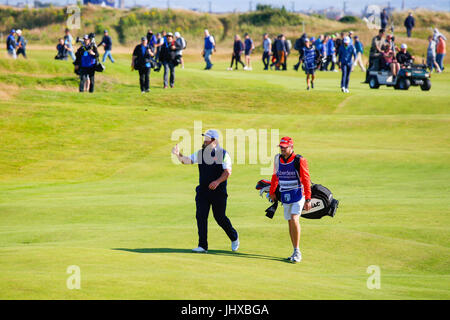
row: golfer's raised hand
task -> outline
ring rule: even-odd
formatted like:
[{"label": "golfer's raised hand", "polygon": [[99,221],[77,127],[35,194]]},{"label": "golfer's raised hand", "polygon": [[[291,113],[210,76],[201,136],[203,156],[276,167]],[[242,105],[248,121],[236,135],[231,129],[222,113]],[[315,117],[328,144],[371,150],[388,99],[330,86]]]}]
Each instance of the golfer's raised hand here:
[{"label": "golfer's raised hand", "polygon": [[179,152],[178,144],[176,144],[172,149],[172,153],[177,156],[179,156],[180,153]]},{"label": "golfer's raised hand", "polygon": [[211,190],[215,190],[219,184],[219,182],[217,182],[216,180],[212,182],[209,184],[209,189]]}]

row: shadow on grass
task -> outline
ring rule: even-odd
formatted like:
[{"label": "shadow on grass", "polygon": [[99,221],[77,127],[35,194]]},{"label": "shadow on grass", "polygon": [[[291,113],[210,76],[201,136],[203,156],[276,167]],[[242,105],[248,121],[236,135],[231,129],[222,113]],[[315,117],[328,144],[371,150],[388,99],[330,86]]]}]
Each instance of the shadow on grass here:
[{"label": "shadow on grass", "polygon": [[[255,259],[274,260],[272,261],[290,262],[286,259],[276,257],[263,255],[242,253],[223,250],[208,250],[207,254],[228,256],[246,258]],[[201,255],[201,253],[193,253],[191,249],[173,248],[138,248],[134,249],[128,248],[113,248],[113,250],[117,250],[138,253],[185,253]]]}]

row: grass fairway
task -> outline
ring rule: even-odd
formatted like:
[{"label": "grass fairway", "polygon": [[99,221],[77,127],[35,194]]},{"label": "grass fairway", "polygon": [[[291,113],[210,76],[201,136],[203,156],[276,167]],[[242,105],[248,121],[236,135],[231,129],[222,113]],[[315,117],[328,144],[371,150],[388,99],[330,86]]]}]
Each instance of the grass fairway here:
[{"label": "grass fairway", "polygon": [[[78,94],[71,62],[53,61],[54,51],[30,51],[29,61],[0,59],[0,299],[414,299],[450,299],[450,129],[450,74],[433,75],[431,92],[423,92],[417,87],[404,92],[384,87],[374,91],[362,84],[363,72],[355,71],[351,76],[350,95],[339,91],[340,73],[319,73],[315,90],[306,92],[303,72],[262,72],[259,61],[254,64],[252,72],[227,72],[228,58],[215,62],[214,71],[203,71],[203,63],[193,56],[187,56],[186,69],[177,69],[176,89],[162,90],[162,73],[151,74],[152,93],[142,95],[138,88],[138,74],[129,70],[129,55],[116,55],[117,64],[107,63],[106,71],[96,76],[97,88],[95,94]],[[194,193],[199,173],[195,166],[173,165],[170,156],[172,131],[185,128],[193,135],[194,121],[202,121],[204,129],[279,129],[280,136],[293,136],[297,152],[308,158],[312,180],[330,188],[340,203],[336,217],[311,220],[301,219],[303,262],[293,265],[282,260],[292,253],[287,227],[280,208],[272,221],[263,216],[268,202],[260,198],[254,188],[257,180],[268,177],[260,174],[261,164],[235,164],[229,181],[227,213],[240,235],[241,243],[239,253],[231,253],[229,239],[209,215],[209,253],[202,255],[189,253],[197,244]],[[66,288],[67,268],[72,264],[81,268],[81,290],[70,290]],[[369,290],[366,285],[369,265],[378,265],[381,271],[381,289]]]}]

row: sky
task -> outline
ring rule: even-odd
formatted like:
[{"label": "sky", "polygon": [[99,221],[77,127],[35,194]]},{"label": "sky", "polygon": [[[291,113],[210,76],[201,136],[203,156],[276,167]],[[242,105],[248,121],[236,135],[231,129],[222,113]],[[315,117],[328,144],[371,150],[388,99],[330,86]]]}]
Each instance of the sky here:
[{"label": "sky", "polygon": [[[211,8],[213,12],[229,12],[234,10],[241,11],[248,11],[251,5],[254,9],[257,3],[266,4],[270,4],[276,6],[280,6],[284,5],[290,11],[294,5],[295,10],[321,9],[333,6],[341,8],[343,7],[344,0],[279,0],[278,1],[272,0],[125,0],[126,6],[131,6],[135,3],[141,5],[154,7],[167,8],[168,5],[173,8],[197,9],[201,11],[209,11],[209,3],[211,3]],[[357,13],[361,12],[367,4],[374,4],[386,6],[390,2],[391,6],[400,8],[403,0],[345,0],[347,4],[347,8],[351,11]],[[421,0],[404,0],[406,8],[422,7],[434,10],[441,10],[450,11],[450,0],[431,0],[427,1]],[[42,2],[50,2],[62,4],[71,3],[75,3],[75,0],[39,0]],[[10,4],[21,2],[26,2],[26,0],[8,0]],[[6,3],[7,0],[1,0],[2,3]]]}]

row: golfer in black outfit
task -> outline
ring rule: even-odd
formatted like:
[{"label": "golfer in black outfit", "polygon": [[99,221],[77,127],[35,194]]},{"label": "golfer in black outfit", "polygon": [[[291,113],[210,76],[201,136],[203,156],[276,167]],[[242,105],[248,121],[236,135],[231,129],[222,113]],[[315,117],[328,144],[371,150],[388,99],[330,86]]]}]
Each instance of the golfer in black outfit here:
[{"label": "golfer in black outfit", "polygon": [[150,75],[151,65],[150,61],[154,54],[148,46],[148,41],[146,37],[141,37],[141,44],[137,45],[133,52],[131,68],[139,71],[139,75],[140,87],[142,93],[150,91],[149,85],[150,79],[149,81]]},{"label": "golfer in black outfit", "polygon": [[209,130],[203,135],[205,138],[202,149],[188,157],[184,156],[180,153],[177,145],[173,148],[172,153],[176,155],[180,162],[184,164],[191,164],[198,163],[199,173],[199,185],[196,189],[196,215],[199,239],[198,247],[191,251],[204,254],[208,250],[207,233],[209,211],[211,206],[216,221],[219,225],[226,233],[231,241],[231,247],[232,251],[237,251],[239,247],[238,233],[233,227],[230,221],[226,216],[227,191],[226,187],[228,178],[231,174],[231,159],[228,153],[218,145],[218,132],[215,130]]}]

